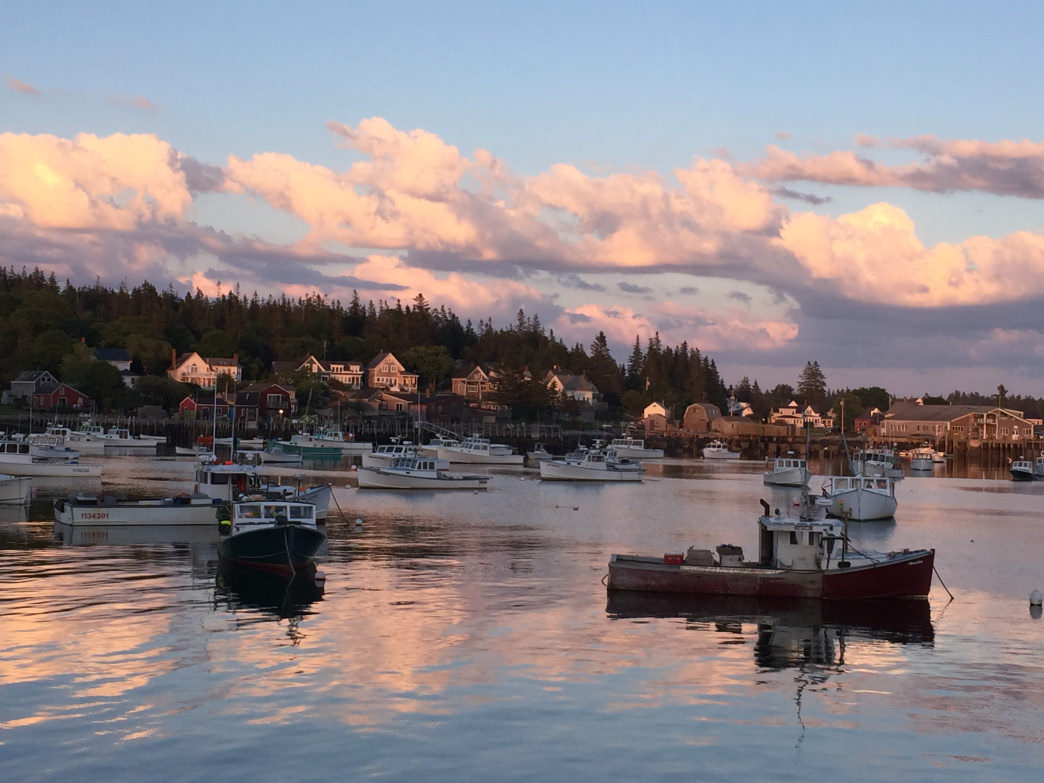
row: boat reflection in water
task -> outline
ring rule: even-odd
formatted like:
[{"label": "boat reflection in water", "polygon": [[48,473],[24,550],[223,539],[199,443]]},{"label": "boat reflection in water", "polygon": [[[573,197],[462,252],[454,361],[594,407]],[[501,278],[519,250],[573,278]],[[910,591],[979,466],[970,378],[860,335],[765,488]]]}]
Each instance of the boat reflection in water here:
[{"label": "boat reflection in water", "polygon": [[215,604],[225,606],[234,613],[242,610],[271,615],[272,619],[289,620],[287,636],[295,646],[304,638],[300,628],[301,619],[316,612],[310,606],[323,598],[325,587],[325,576],[322,571],[314,569],[288,577],[260,572],[239,566],[222,558],[218,564],[215,587]]},{"label": "boat reflection in water", "polygon": [[210,545],[216,558],[216,547],[219,535],[217,523],[208,526],[192,525],[123,524],[113,525],[68,524],[63,522],[54,521],[54,541],[69,546],[114,545],[183,544],[199,544]]},{"label": "boat reflection in water", "polygon": [[884,641],[897,644],[932,645],[935,639],[927,599],[879,601],[824,601],[813,599],[758,599],[734,596],[684,596],[654,593],[610,592],[606,612],[613,619],[683,618],[692,630],[712,630],[719,633],[743,634],[745,625],[757,628],[754,652],[755,664],[764,669],[799,668],[809,664],[844,665],[845,645],[851,641]]}]

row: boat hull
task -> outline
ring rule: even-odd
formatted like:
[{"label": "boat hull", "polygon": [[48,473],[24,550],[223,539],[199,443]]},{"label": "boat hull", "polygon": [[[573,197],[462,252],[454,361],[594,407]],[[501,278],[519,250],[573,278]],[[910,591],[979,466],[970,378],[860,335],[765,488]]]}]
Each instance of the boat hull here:
[{"label": "boat hull", "polygon": [[317,528],[304,525],[288,523],[257,528],[228,535],[220,540],[218,546],[219,556],[232,565],[258,572],[286,576],[314,569],[316,556],[326,539],[325,533]]},{"label": "boat hull", "polygon": [[1034,481],[1040,478],[1036,473],[1030,470],[1014,469],[1010,470],[1010,472],[1012,481]]},{"label": "boat hull", "polygon": [[860,489],[856,489],[831,496],[827,511],[832,516],[857,521],[869,521],[893,518],[898,505],[894,496],[880,494]]},{"label": "boat hull", "polygon": [[731,451],[727,449],[705,447],[702,451],[703,456],[705,459],[734,460],[740,458],[740,453]]},{"label": "boat hull", "polygon": [[806,468],[786,468],[784,469],[768,471],[763,474],[763,483],[767,485],[789,487],[799,487],[807,485],[812,473]]},{"label": "boat hull", "polygon": [[440,446],[437,450],[438,459],[451,463],[474,464],[515,465],[522,465],[525,457],[520,454],[497,454],[463,451],[457,448]]},{"label": "boat hull", "polygon": [[68,525],[144,526],[149,525],[172,526],[215,526],[218,521],[219,499],[208,497],[178,497],[138,500],[97,499],[92,501],[81,501],[74,499],[57,499],[54,504],[54,517],[56,522]]},{"label": "boat hull", "polygon": [[800,571],[756,566],[737,566],[669,564],[662,558],[634,555],[612,555],[609,564],[608,590],[698,594],[718,596],[744,596],[760,598],[813,598],[837,600],[855,600],[893,598],[924,598],[929,594],[934,564],[934,549],[892,554],[879,563],[842,569]]},{"label": "boat hull", "polygon": [[362,467],[357,472],[358,487],[365,489],[428,490],[472,490],[485,489],[490,478],[485,476],[464,476],[445,473],[438,477],[403,474],[380,468]]},{"label": "boat hull", "polygon": [[32,483],[30,478],[25,476],[11,476],[0,479],[0,504],[19,504],[23,505],[30,503],[32,492]]},{"label": "boat hull", "polygon": [[101,465],[85,463],[57,461],[53,462],[42,461],[40,462],[0,462],[0,472],[18,476],[56,477],[71,478],[92,478],[101,476],[102,470]]},{"label": "boat hull", "polygon": [[540,462],[540,480],[580,481],[603,482],[640,482],[642,478],[642,470],[632,469],[627,470],[619,469],[606,465],[597,468],[580,464],[571,464],[554,460]]}]

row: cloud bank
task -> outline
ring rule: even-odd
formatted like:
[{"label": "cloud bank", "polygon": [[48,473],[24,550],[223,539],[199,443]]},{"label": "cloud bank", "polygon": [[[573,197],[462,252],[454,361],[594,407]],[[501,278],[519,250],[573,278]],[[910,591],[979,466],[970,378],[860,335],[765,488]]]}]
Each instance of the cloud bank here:
[{"label": "cloud bank", "polygon": [[[801,156],[770,145],[761,161],[698,157],[671,172],[592,173],[566,161],[525,177],[484,148],[465,153],[429,130],[403,130],[376,116],[351,125],[330,121],[326,128],[349,161],[339,170],[273,151],[201,162],[153,134],[75,135],[0,134],[0,264],[42,267],[72,281],[174,280],[212,294],[234,282],[247,292],[301,294],[318,291],[331,298],[412,299],[418,292],[466,317],[510,324],[519,308],[540,316],[563,340],[587,343],[599,329],[622,351],[658,332],[669,345],[687,341],[727,365],[799,367],[813,357],[825,368],[918,368],[944,357],[953,367],[990,367],[1018,356],[1025,377],[1044,378],[1039,326],[1028,317],[1044,298],[1044,237],[1029,228],[1002,237],[966,236],[928,246],[919,239],[914,218],[900,205],[872,198],[859,210],[835,216],[820,210],[830,199],[791,185],[897,189],[933,193],[970,192],[1037,200],[1044,194],[1044,144],[1028,141],[941,140],[931,136],[886,140],[860,136],[855,150]],[[250,235],[221,226],[221,207],[249,204],[283,214],[302,229],[290,240],[259,220]],[[920,156],[907,164],[882,163],[874,157],[886,151]],[[917,321],[917,342],[905,342],[901,325]],[[33,95],[32,87],[8,78],[8,88]],[[976,315],[986,311],[1001,319],[989,325]]]}]

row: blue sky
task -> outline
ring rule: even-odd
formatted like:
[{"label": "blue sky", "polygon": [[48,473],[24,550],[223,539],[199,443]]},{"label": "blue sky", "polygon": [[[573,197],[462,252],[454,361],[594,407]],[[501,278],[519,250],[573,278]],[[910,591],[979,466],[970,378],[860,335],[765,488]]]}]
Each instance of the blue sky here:
[{"label": "blue sky", "polygon": [[0,264],[49,268],[74,282],[150,280],[213,293],[233,281],[262,294],[316,290],[332,298],[412,299],[418,292],[466,317],[508,325],[521,306],[571,344],[605,331],[620,358],[657,331],[669,345],[686,340],[715,358],[728,383],[748,374],[765,386],[794,382],[805,361],[818,360],[832,386],[878,383],[901,395],[997,388],[1044,396],[1040,308],[1044,290],[1044,152],[1040,114],[1044,6],[1032,3],[894,3],[854,8],[815,3],[186,3],[180,4],[16,2],[0,13]]}]

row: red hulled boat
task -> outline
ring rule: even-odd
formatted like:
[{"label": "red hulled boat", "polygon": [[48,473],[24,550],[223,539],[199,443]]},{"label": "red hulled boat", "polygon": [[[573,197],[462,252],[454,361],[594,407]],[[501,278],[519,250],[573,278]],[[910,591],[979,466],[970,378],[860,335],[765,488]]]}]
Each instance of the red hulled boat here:
[{"label": "red hulled boat", "polygon": [[608,589],[766,598],[810,598],[848,600],[928,597],[934,568],[934,549],[902,550],[885,553],[864,551],[853,547],[845,534],[846,520],[825,518],[822,507],[804,493],[796,516],[782,516],[778,510],[771,514],[767,503],[761,500],[765,513],[758,519],[759,551],[757,562],[746,562],[740,547],[729,545],[718,546],[716,551],[691,548],[685,553],[654,556],[612,554],[609,564]]}]

